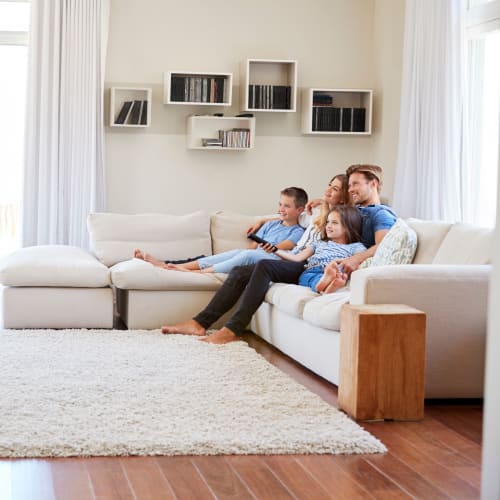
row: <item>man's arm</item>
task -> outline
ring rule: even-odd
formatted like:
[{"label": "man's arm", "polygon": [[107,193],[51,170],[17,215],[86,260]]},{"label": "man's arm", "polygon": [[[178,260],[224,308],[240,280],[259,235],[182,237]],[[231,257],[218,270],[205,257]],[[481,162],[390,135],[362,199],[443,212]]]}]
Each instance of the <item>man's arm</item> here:
[{"label": "man's arm", "polygon": [[361,264],[363,262],[374,255],[376,251],[378,246],[385,236],[389,231],[389,229],[384,229],[375,232],[374,236],[375,240],[375,244],[366,250],[362,252],[357,253],[349,258],[336,260],[335,262],[342,265],[343,272],[349,275],[358,268]]}]

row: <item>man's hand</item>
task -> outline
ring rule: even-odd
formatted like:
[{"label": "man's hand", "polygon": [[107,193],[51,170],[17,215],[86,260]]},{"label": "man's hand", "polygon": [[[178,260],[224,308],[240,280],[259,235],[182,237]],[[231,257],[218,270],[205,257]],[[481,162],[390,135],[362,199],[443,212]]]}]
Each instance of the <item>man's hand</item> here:
[{"label": "man's hand", "polygon": [[359,254],[357,254],[345,259],[339,259],[335,260],[335,263],[342,266],[342,270],[344,274],[350,275],[353,271],[357,270],[363,261]]}]

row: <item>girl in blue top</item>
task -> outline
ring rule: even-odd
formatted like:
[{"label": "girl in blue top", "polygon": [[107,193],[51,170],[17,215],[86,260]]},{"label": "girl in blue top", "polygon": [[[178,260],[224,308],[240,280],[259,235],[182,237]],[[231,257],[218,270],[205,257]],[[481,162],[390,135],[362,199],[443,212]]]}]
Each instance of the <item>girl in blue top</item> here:
[{"label": "girl in blue top", "polygon": [[300,275],[298,285],[307,286],[317,293],[331,293],[344,286],[347,280],[347,275],[343,273],[340,266],[332,265],[335,259],[347,258],[355,254],[366,250],[365,246],[359,242],[362,223],[362,216],[358,208],[349,206],[337,206],[328,213],[326,222],[321,231],[321,239],[310,243],[302,248],[296,247],[292,253],[279,250],[275,253],[284,259],[298,262],[306,261],[304,272]]}]

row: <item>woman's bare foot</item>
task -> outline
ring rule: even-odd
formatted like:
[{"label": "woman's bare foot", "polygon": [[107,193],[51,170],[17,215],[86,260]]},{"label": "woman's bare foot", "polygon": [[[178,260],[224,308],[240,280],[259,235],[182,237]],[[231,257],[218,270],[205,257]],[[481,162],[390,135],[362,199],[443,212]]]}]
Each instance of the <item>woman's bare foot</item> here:
[{"label": "woman's bare foot", "polygon": [[200,340],[208,343],[217,344],[224,344],[235,341],[239,340],[239,337],[229,329],[224,327],[216,332],[205,338]]},{"label": "woman's bare foot", "polygon": [[162,326],[160,331],[164,334],[182,334],[189,335],[202,336],[206,335],[206,330],[198,322],[193,319],[191,319],[172,326]]},{"label": "woman's bare foot", "polygon": [[163,268],[167,268],[167,264],[165,264],[165,262],[158,259],[147,253],[143,253],[143,259],[147,262],[148,262],[155,266]]},{"label": "woman's bare foot", "polygon": [[136,248],[134,251],[134,257],[140,259],[144,260],[144,255],[142,251],[140,249]]},{"label": "woman's bare foot", "polygon": [[331,283],[324,289],[323,293],[326,294],[333,293],[345,286],[348,278],[347,274],[343,273],[339,273],[335,279],[331,281]]},{"label": "woman's bare foot", "polygon": [[325,268],[322,277],[316,286],[316,291],[319,293],[324,293],[329,285],[336,279],[340,272],[338,265],[332,261]]}]

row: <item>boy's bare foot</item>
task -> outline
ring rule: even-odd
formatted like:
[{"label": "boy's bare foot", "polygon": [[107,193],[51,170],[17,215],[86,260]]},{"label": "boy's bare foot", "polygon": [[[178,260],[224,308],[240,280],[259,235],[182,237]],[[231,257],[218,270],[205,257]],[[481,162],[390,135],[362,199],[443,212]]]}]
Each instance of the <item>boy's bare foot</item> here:
[{"label": "boy's bare foot", "polygon": [[146,253],[143,253],[144,257],[143,257],[145,261],[150,263],[158,267],[166,268],[167,266],[164,261],[157,259],[150,254]]},{"label": "boy's bare foot", "polygon": [[136,248],[134,251],[134,257],[140,259],[144,260],[144,255],[142,251],[140,249]]},{"label": "boy's bare foot", "polygon": [[202,336],[206,335],[206,330],[198,322],[193,319],[191,319],[172,326],[162,326],[160,331],[164,334],[182,334],[189,335]]},{"label": "boy's bare foot", "polygon": [[239,340],[239,337],[229,329],[224,327],[216,332],[205,338],[200,340],[208,343],[217,344],[224,344],[235,341]]}]

